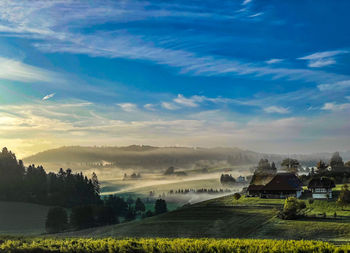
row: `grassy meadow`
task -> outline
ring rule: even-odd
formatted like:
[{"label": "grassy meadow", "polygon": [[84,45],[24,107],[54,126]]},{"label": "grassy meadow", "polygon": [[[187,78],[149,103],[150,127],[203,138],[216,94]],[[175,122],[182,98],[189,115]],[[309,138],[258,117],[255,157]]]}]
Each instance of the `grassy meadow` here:
[{"label": "grassy meadow", "polygon": [[[241,238],[264,239],[289,239],[320,240],[338,242],[338,243],[349,242],[350,238],[350,206],[342,208],[336,205],[335,201],[319,200],[314,200],[312,204],[305,200],[307,206],[306,211],[307,216],[296,220],[282,220],[276,217],[278,210],[282,208],[284,200],[278,199],[270,199],[250,198],[244,197],[235,201],[231,195],[209,200],[174,210],[174,211],[141,220],[109,226],[62,234],[62,236],[87,237],[116,237],[120,238],[129,237],[140,237],[201,238],[205,237],[222,238]],[[334,212],[338,214],[334,218]]]}]

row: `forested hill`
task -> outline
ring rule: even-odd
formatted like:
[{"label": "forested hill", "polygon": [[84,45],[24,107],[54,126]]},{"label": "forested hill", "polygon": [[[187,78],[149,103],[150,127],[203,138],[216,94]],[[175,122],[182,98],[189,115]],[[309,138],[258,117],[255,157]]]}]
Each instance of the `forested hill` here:
[{"label": "forested hill", "polygon": [[[103,163],[124,168],[141,167],[147,169],[152,169],[157,168],[162,169],[171,166],[176,166],[184,168],[192,168],[197,165],[200,167],[209,167],[219,165],[227,164],[227,166],[257,164],[262,157],[278,163],[287,157],[284,155],[264,154],[237,148],[198,148],[176,147],[157,147],[133,145],[125,147],[85,147],[77,146],[63,147],[42,152],[26,158],[24,160],[27,164],[34,163],[81,163],[81,165],[87,166],[90,164]],[[322,159],[327,161],[331,157],[331,153],[324,154],[304,155],[293,155],[294,158],[298,159],[301,163],[306,165],[315,163]]]}]

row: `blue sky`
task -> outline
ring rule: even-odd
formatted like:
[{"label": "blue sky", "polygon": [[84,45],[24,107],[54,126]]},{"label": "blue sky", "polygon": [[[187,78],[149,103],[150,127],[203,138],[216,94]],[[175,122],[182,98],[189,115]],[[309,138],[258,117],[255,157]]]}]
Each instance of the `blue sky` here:
[{"label": "blue sky", "polygon": [[254,0],[224,1],[83,1],[0,1],[0,141],[23,156],[49,148],[65,145],[116,145],[145,144],[165,146],[233,146],[264,152],[293,153],[349,150],[350,110],[350,30],[348,30],[350,1],[260,1]]}]

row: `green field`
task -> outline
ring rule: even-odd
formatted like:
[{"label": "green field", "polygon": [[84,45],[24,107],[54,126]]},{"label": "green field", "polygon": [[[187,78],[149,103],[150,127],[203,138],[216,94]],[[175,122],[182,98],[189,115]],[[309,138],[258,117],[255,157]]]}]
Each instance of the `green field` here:
[{"label": "green field", "polygon": [[45,232],[45,221],[46,217],[49,207],[40,205],[26,203],[12,202],[0,202],[0,234],[13,235],[35,235],[40,234]]},{"label": "green field", "polygon": [[[274,199],[247,198],[243,197],[237,201],[230,196],[214,199],[178,209],[168,213],[138,221],[74,232],[65,234],[62,236],[93,237],[167,237],[175,238],[179,237],[194,238],[210,237],[217,238],[237,238],[290,239],[321,240],[343,242],[349,241],[350,237],[350,206],[343,209],[335,205],[335,202],[329,202],[325,200],[316,200],[311,204],[307,203],[307,217],[296,220],[282,220],[276,217],[278,210],[283,206],[284,200]],[[324,212],[326,212],[326,218],[322,217]],[[337,212],[337,217],[334,217],[334,212]]]},{"label": "green field", "polygon": [[290,252],[311,253],[350,252],[350,245],[335,245],[331,243],[318,241],[303,241],[261,240],[237,239],[166,239],[146,239],[142,238],[138,239],[123,239],[119,240],[111,238],[101,239],[32,239],[25,238],[19,239],[5,239],[0,242],[0,252],[68,252],[73,253],[77,252],[81,253],[88,252],[108,252],[139,253],[156,252],[160,253],[171,252],[200,252],[204,253],[223,252],[238,252],[242,253],[265,252]]}]

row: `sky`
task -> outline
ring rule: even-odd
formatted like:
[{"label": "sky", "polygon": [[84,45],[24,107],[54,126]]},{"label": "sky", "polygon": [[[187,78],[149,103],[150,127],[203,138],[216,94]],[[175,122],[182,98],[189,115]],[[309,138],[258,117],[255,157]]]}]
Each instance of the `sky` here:
[{"label": "sky", "polygon": [[72,145],[120,146],[136,144],[167,146],[236,147],[269,153],[312,153],[350,150],[350,28],[350,1],[302,1],[226,0],[176,1],[158,0],[140,1],[130,0],[108,1],[69,0],[33,1],[2,0],[0,4],[0,143],[22,157],[51,148]]}]

